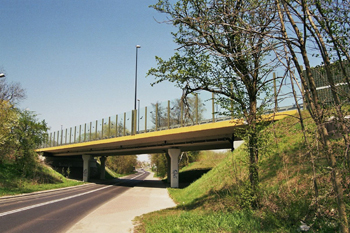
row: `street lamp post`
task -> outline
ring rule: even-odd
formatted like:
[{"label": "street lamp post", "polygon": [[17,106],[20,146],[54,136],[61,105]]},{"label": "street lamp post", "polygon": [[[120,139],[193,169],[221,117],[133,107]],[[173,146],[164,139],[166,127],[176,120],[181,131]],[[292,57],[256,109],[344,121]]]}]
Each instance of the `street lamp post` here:
[{"label": "street lamp post", "polygon": [[136,59],[135,74],[135,93],[134,106],[134,110],[136,110],[137,92],[137,71],[138,55],[138,48],[142,48],[141,47],[140,45],[136,45]]},{"label": "street lamp post", "polygon": [[136,58],[135,75],[135,92],[134,107],[132,123],[132,131],[135,135],[136,131],[136,123],[137,125],[136,116],[137,118],[136,113],[136,109],[137,93],[137,70],[138,54],[138,49],[142,47],[140,45],[136,45]]},{"label": "street lamp post", "polygon": [[[0,79],[5,77],[5,74],[4,73],[0,73]],[[4,100],[0,99],[0,103]]]},{"label": "street lamp post", "polygon": [[138,103],[138,118],[137,122],[138,126],[138,134],[139,132],[139,127],[140,113],[140,99],[137,99]]}]

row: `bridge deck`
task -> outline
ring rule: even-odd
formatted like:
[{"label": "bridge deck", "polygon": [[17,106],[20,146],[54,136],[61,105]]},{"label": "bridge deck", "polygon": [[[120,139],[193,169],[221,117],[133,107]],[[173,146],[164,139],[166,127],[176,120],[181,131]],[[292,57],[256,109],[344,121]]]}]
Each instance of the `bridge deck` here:
[{"label": "bridge deck", "polygon": [[[146,154],[153,153],[163,153],[172,148],[178,148],[182,151],[204,150],[217,149],[230,149],[232,146],[233,135],[238,128],[242,128],[246,125],[242,120],[236,119],[190,126],[146,133],[106,139],[64,145],[52,147],[37,149],[36,152],[42,152],[47,156],[72,156],[86,154],[97,156],[109,155],[107,156],[116,155]],[[267,121],[278,120],[290,115],[296,114],[296,109],[291,111],[279,112],[275,114],[267,114],[262,118]]]}]

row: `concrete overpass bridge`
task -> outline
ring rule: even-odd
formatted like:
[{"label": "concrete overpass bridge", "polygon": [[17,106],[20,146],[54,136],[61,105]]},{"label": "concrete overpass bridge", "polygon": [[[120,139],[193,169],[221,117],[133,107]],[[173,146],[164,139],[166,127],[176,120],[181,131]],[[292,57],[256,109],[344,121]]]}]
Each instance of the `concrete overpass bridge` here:
[{"label": "concrete overpass bridge", "polygon": [[[181,101],[176,101],[172,103],[168,101],[164,108],[160,103],[154,105],[152,111],[148,111],[147,107],[143,110],[135,110],[130,113],[126,113],[110,118],[85,124],[56,132],[50,134],[48,143],[36,151],[41,152],[46,156],[63,157],[78,156],[82,156],[83,162],[83,180],[88,182],[90,171],[90,163],[93,157],[100,157],[102,170],[101,178],[104,174],[105,161],[107,156],[116,156],[142,154],[163,153],[167,154],[169,167],[168,174],[170,178],[171,187],[179,187],[179,157],[182,151],[190,151],[220,149],[233,149],[233,142],[240,139],[235,137],[235,132],[245,127],[246,123],[240,119],[232,119],[234,117],[220,116],[215,113],[215,109],[214,98],[212,98],[212,107],[210,112],[210,118],[207,110],[200,106],[200,101],[197,94],[193,99],[193,106],[184,107]],[[262,118],[267,121],[274,121],[296,113],[295,107],[291,106],[290,107],[280,108],[278,112],[265,114]],[[151,119],[146,118],[151,115]],[[126,123],[129,118],[129,124]]]}]

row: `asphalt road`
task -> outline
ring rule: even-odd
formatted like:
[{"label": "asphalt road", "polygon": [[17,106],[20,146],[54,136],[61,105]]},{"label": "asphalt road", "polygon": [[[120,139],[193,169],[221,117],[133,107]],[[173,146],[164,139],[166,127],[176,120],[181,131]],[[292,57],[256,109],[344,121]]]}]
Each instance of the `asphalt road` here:
[{"label": "asphalt road", "polygon": [[142,180],[150,173],[142,171],[122,179],[117,180],[109,184],[91,184],[55,190],[56,191],[42,192],[28,195],[5,198],[0,198],[0,232],[53,232],[64,232],[89,213],[106,202],[124,193],[132,187],[142,184]]}]

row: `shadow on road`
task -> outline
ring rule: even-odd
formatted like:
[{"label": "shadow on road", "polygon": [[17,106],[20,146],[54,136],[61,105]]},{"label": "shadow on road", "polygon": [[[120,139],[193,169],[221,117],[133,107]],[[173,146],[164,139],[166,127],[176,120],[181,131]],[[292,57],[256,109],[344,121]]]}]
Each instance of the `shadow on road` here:
[{"label": "shadow on road", "polygon": [[[98,184],[113,185],[117,186],[132,187],[138,187],[157,188],[161,188],[163,189],[169,187],[169,184],[161,180],[144,180],[140,177],[138,178],[134,177],[136,178],[128,178],[130,179],[124,178],[118,178],[102,180],[98,179],[92,179],[89,181]],[[144,174],[148,175],[149,173],[148,172],[144,173]]]},{"label": "shadow on road", "polygon": [[[92,182],[98,184],[113,185],[117,186],[132,187],[137,187],[158,188],[167,188],[171,186],[168,182],[167,184],[167,179],[161,180],[145,180],[116,178],[116,179],[101,180],[97,179],[93,179],[89,182]],[[194,170],[182,172],[180,172],[179,177],[180,178],[179,183],[179,188],[185,188],[195,181],[200,178],[206,173],[211,170],[209,169],[197,169],[199,170]]]},{"label": "shadow on road", "polygon": [[161,180],[145,180],[127,179],[115,179],[111,180],[91,180],[90,182],[98,184],[121,186],[128,187],[138,187],[157,188],[165,188],[169,187],[169,185]]}]

